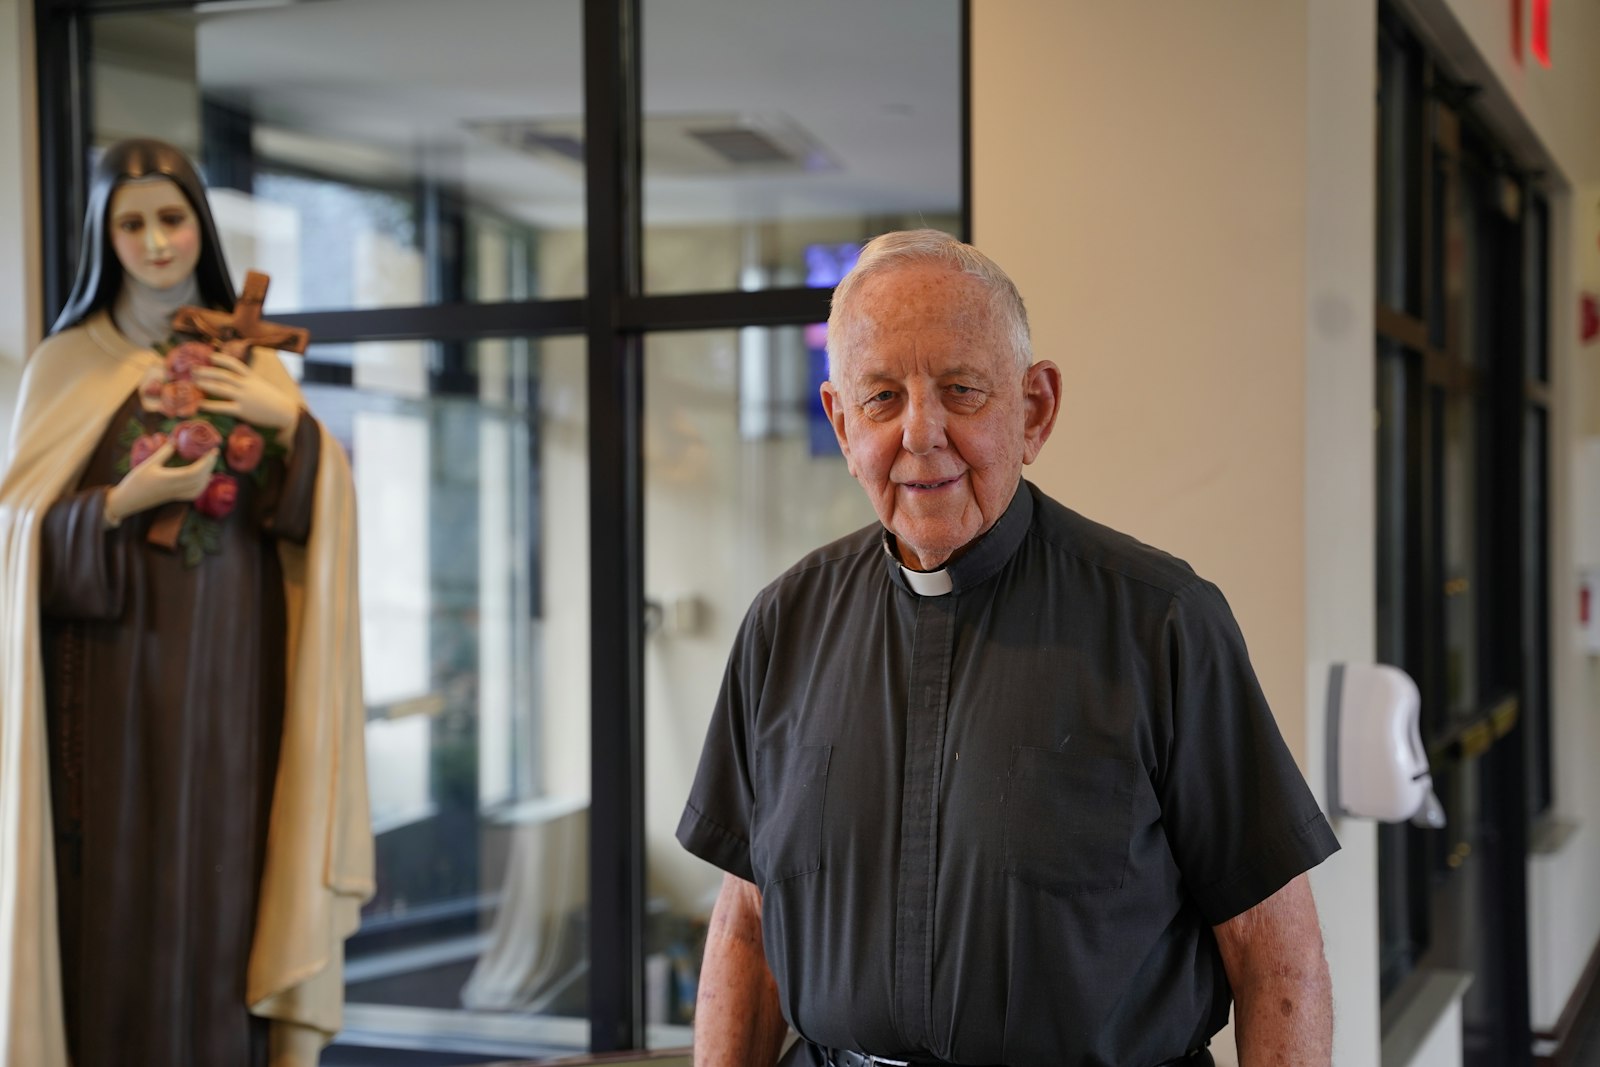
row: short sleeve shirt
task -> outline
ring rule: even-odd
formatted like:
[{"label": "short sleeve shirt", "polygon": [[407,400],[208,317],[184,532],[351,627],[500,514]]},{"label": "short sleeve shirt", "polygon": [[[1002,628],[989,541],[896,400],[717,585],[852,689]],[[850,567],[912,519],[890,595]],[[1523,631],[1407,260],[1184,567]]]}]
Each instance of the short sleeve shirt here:
[{"label": "short sleeve shirt", "polygon": [[762,889],[764,946],[787,1020],[810,1041],[895,1058],[1016,1067],[1155,1064],[1201,1046],[1225,1023],[1231,995],[1211,927],[1255,905],[1339,847],[1280,736],[1223,595],[1181,561],[1077,515],[1025,482],[996,526],[948,568],[953,588],[946,596],[920,596],[903,574],[884,530],[874,525],[811,554],[757,595],[737,636],[678,837],[690,851]]}]

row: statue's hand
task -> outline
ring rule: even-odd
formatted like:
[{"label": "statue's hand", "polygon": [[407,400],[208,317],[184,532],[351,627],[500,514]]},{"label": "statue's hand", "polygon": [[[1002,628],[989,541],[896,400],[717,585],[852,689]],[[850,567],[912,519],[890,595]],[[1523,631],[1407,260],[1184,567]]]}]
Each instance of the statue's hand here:
[{"label": "statue's hand", "polygon": [[212,356],[212,366],[194,369],[193,378],[209,398],[200,405],[204,410],[241,419],[258,427],[279,430],[279,443],[288,446],[298,423],[299,405],[297,397],[279,389],[241,360],[221,352]]},{"label": "statue's hand", "polygon": [[143,462],[131,469],[126,477],[108,490],[104,508],[105,520],[108,526],[116,527],[126,518],[166,503],[177,501],[191,502],[200,496],[210,482],[219,450],[212,449],[190,464],[176,467],[164,466],[174,453],[174,444],[170,440],[164,443]]}]

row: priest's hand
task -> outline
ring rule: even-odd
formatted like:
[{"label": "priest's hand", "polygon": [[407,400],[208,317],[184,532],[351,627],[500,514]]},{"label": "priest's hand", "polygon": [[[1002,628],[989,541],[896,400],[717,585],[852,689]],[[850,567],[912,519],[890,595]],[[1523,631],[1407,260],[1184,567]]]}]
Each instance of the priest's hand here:
[{"label": "priest's hand", "polygon": [[166,503],[177,501],[191,502],[198,498],[210,483],[219,451],[213,448],[190,464],[173,468],[165,465],[174,453],[174,443],[169,440],[142,462],[131,469],[126,477],[107,491],[104,507],[104,517],[107,527],[116,527],[126,518]]},{"label": "priest's hand", "polygon": [[298,397],[282,390],[248,365],[235,357],[219,352],[212,356],[212,366],[195,368],[193,379],[209,397],[200,404],[203,410],[240,419],[257,427],[278,430],[278,442],[288,448],[298,423],[300,407]]}]

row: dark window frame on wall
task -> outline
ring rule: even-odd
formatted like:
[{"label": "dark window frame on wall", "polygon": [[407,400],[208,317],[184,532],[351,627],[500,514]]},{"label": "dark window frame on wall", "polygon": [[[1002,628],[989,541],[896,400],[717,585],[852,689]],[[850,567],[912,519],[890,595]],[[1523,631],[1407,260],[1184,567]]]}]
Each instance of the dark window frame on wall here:
[{"label": "dark window frame on wall", "polygon": [[[645,1048],[643,919],[645,915],[643,677],[645,616],[642,440],[644,333],[656,331],[805,325],[826,320],[832,290],[809,287],[646,296],[641,285],[641,0],[583,0],[584,135],[586,146],[587,293],[583,298],[471,303],[457,299],[425,306],[325,311],[274,317],[309,329],[320,345],[386,340],[468,341],[500,337],[586,336],[588,348],[590,591],[591,781],[606,788],[593,788],[590,815],[589,1013],[592,1052]],[[90,15],[194,10],[195,3],[160,0],[36,0],[45,318],[51,322],[70,288],[78,247],[92,117],[88,70]],[[971,161],[970,0],[960,0],[960,237],[971,239]],[[230,153],[227,183],[246,189],[252,165],[247,150]],[[307,379],[348,386],[349,367],[307,364]],[[238,142],[238,124],[218,115],[208,117],[206,134]]]},{"label": "dark window frame on wall", "polygon": [[[1386,1021],[1403,1008],[1422,971],[1435,965],[1478,970],[1465,1018],[1468,1062],[1524,1062],[1529,1047],[1525,864],[1530,826],[1551,807],[1551,712],[1549,696],[1549,513],[1548,206],[1536,175],[1517,167],[1473,105],[1478,90],[1455,80],[1390,5],[1381,8],[1378,48],[1377,541],[1378,657],[1410,672],[1421,688],[1423,740],[1450,823],[1441,831],[1396,824],[1379,828],[1380,971]],[[1462,915],[1489,897],[1497,911],[1494,932],[1463,936]]]}]

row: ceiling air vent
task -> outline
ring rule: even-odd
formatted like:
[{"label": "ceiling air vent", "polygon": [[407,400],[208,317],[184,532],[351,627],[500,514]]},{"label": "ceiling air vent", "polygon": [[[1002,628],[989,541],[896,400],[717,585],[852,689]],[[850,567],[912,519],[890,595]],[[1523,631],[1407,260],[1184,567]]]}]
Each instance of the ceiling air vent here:
[{"label": "ceiling air vent", "polygon": [[[776,113],[758,114],[648,114],[643,123],[644,165],[652,176],[691,177],[744,173],[776,174],[838,170],[838,163],[794,119]],[[560,119],[503,119],[468,122],[468,127],[479,136],[516,151],[560,163],[582,165],[584,156],[582,120],[573,117]]]},{"label": "ceiling air vent", "polygon": [[787,164],[794,165],[801,163],[765,134],[754,128],[736,127],[692,128],[685,132],[730,162],[735,166]]}]

